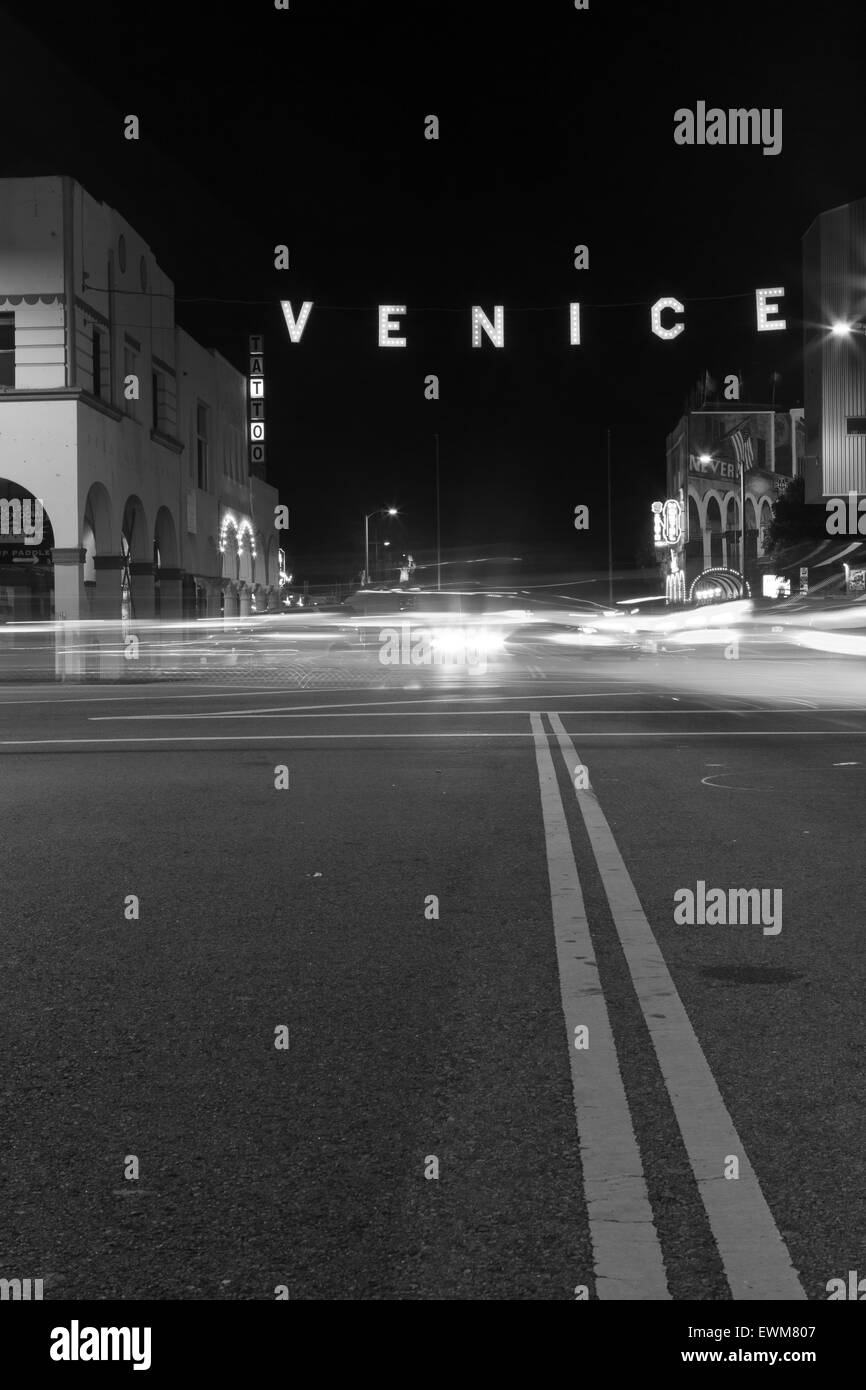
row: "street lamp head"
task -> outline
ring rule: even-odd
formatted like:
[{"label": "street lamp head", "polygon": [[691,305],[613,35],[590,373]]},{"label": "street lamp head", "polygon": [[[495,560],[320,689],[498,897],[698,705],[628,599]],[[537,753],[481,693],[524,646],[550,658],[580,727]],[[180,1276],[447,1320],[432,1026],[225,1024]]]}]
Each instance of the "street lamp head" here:
[{"label": "street lamp head", "polygon": [[390,516],[395,516],[399,513],[396,508],[389,508],[386,513]]},{"label": "street lamp head", "polygon": [[832,325],[831,332],[834,336],[848,336],[852,331],[852,324],[841,321]]}]

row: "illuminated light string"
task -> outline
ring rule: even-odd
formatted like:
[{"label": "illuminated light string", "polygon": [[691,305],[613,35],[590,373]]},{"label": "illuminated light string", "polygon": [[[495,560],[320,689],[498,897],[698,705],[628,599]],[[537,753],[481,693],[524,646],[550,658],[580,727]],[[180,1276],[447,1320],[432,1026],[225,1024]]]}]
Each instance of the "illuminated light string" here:
[{"label": "illuminated light string", "polygon": [[239,553],[243,546],[245,533],[249,535],[252,558],[257,558],[257,552],[255,546],[255,538],[251,524],[247,519],[243,518],[238,519],[232,512],[227,511],[222,520],[220,528],[219,549],[221,553],[225,552],[228,529],[234,529]]},{"label": "illuminated light string", "polygon": [[[266,305],[272,303],[272,299],[251,299],[205,296],[180,296],[172,292],[125,290],[113,286],[111,292],[115,295],[133,295],[141,297],[170,299],[177,303],[214,303],[256,305]],[[717,302],[739,299],[751,298],[755,292],[750,290],[723,295],[687,296],[691,302]],[[611,308],[646,307],[648,302],[645,298],[633,301],[619,301],[588,303],[589,308]],[[320,305],[319,312],[369,312],[374,305]],[[435,312],[462,314],[465,309],[437,306],[414,306],[414,312]],[[553,312],[558,310],[559,305],[519,306],[513,312]],[[89,281],[86,289],[98,293],[109,293],[109,287],[96,285]],[[773,290],[765,290],[764,294],[774,294]]]},{"label": "illuminated light string", "polygon": [[[719,593],[725,594],[729,597],[734,598],[741,594],[744,586],[746,598],[751,596],[750,584],[737,572],[724,567],[713,567],[703,571],[693,581],[689,591],[689,602],[694,598],[711,597]],[[708,584],[706,582],[709,576],[720,576],[720,578]],[[699,588],[699,584],[706,587]]]},{"label": "illuminated light string", "polygon": [[670,570],[666,574],[665,578],[666,598],[669,603],[684,603],[686,598],[686,577],[678,562],[675,552],[672,549],[670,559]]}]

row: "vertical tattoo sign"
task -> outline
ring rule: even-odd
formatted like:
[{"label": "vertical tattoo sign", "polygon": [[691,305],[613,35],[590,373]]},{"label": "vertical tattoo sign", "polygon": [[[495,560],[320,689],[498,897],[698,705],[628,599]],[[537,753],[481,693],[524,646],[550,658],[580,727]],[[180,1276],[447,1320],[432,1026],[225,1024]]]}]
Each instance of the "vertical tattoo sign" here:
[{"label": "vertical tattoo sign", "polygon": [[263,335],[250,335],[249,340],[250,365],[249,370],[249,392],[250,414],[249,434],[250,462],[249,472],[253,476],[264,478],[265,448],[263,343]]}]

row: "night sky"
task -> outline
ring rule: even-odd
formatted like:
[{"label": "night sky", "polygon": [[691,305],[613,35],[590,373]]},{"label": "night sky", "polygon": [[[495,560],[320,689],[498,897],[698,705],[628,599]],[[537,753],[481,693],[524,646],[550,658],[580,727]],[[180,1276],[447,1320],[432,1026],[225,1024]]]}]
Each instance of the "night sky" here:
[{"label": "night sky", "polygon": [[[287,551],[296,576],[344,578],[361,566],[362,512],[396,504],[405,530],[392,532],[395,546],[422,555],[434,542],[434,433],[440,433],[443,554],[525,556],[526,572],[579,570],[606,557],[606,429],[612,434],[615,563],[628,566],[646,545],[650,500],[664,495],[664,441],[698,375],[743,372],[750,400],[769,401],[771,371],[782,373],[776,404],[801,405],[800,237],[818,212],[864,195],[862,54],[852,5],[722,4],[706,8],[594,0],[580,13],[569,0],[541,5],[381,6],[292,0],[288,13],[263,0],[224,7],[92,4],[47,12],[28,2],[4,7],[66,67],[65,75],[6,32],[0,174],[68,173],[129,218],[176,283],[178,322],[245,371],[248,334],[265,334],[269,478],[292,511]],[[675,109],[707,106],[783,108],[783,148],[775,157],[756,147],[679,147],[673,141]],[[471,349],[471,304],[505,304],[505,350]],[[664,294],[684,301],[686,332],[663,342],[649,331],[649,305]],[[754,289],[784,285],[785,333],[756,333]],[[406,303],[406,350],[377,348],[377,304]],[[315,302],[301,345],[290,344],[279,299]],[[582,346],[568,344],[568,304],[581,301]],[[122,116],[140,115],[140,144],[122,139]],[[590,506],[590,534],[573,530],[577,503]],[[291,270],[273,269],[273,246],[288,243]],[[424,400],[424,377],[439,375],[441,401]],[[431,112],[440,118],[440,140],[424,140],[424,121]],[[588,244],[590,270],[573,269],[573,247]]]}]

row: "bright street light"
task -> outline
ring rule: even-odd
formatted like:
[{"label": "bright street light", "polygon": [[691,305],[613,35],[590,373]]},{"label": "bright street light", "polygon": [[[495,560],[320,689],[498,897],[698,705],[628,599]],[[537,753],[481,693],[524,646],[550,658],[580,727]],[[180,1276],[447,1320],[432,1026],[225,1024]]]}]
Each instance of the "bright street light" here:
[{"label": "bright street light", "polygon": [[369,519],[373,516],[380,515],[397,516],[399,511],[395,508],[382,508],[380,507],[365,515],[365,583],[370,584],[369,532]]},{"label": "bright street light", "polygon": [[841,337],[848,336],[852,334],[866,335],[866,326],[859,323],[851,323],[840,321],[832,325],[831,330],[833,336]]}]

